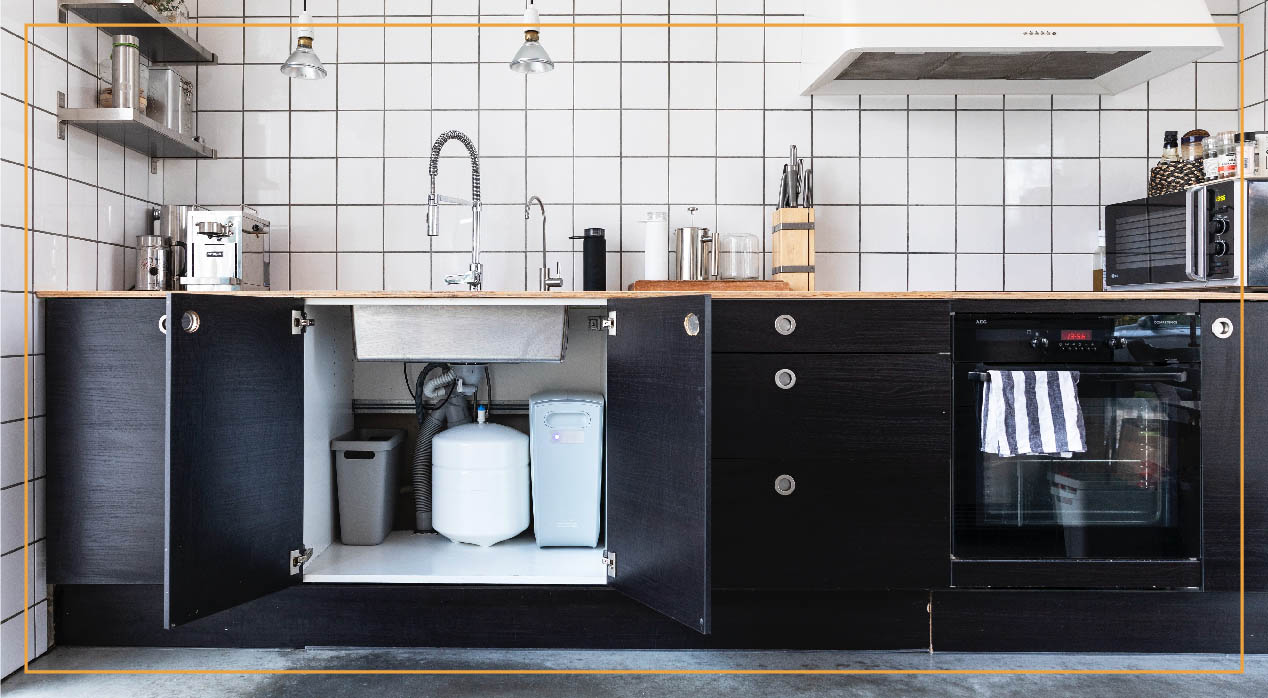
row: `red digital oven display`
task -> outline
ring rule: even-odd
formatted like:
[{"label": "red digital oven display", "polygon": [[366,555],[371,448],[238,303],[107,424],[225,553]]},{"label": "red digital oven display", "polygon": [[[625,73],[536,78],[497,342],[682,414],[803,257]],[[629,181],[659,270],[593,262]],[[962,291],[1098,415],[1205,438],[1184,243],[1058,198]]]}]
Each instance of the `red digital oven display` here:
[{"label": "red digital oven display", "polygon": [[1061,341],[1087,341],[1092,339],[1092,335],[1091,331],[1083,330],[1063,330],[1061,333]]}]

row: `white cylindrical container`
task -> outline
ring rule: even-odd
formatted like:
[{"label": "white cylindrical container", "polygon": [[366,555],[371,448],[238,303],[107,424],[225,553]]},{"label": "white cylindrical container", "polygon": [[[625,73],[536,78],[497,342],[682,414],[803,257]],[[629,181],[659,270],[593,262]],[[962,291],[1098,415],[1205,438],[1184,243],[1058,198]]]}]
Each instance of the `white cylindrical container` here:
[{"label": "white cylindrical container", "polygon": [[435,530],[455,542],[487,546],[512,538],[527,529],[530,523],[529,436],[509,427],[480,421],[451,428],[436,435],[433,441],[432,500],[432,522]]},{"label": "white cylindrical container", "polygon": [[649,280],[664,280],[668,279],[669,268],[668,263],[669,245],[668,238],[668,221],[664,211],[650,211],[644,221],[645,231],[645,270],[642,279]]}]

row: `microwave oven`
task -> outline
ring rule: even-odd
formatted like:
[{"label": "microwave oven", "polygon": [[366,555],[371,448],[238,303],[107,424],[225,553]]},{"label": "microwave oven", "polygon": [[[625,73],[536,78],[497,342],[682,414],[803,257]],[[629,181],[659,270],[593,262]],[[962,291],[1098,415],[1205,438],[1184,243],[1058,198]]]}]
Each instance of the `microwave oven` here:
[{"label": "microwave oven", "polygon": [[[1268,287],[1268,178],[1248,178],[1244,180],[1225,179],[1194,186],[1184,191],[1108,205],[1105,210],[1105,288],[1115,290],[1185,288],[1236,288],[1244,282],[1248,287]],[[1243,256],[1243,221],[1245,247]]]}]

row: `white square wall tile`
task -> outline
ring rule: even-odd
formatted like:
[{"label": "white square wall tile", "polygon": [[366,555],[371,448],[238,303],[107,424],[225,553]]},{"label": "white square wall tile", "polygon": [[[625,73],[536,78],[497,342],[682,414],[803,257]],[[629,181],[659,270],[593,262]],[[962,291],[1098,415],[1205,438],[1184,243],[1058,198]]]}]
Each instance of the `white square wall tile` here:
[{"label": "white square wall tile", "polygon": [[773,111],[767,110],[765,114],[765,152],[767,156],[787,157],[789,153],[789,146],[794,144],[798,146],[800,157],[805,158],[811,156],[811,111]]},{"label": "white square wall tile", "polygon": [[713,204],[715,199],[715,161],[707,158],[695,158],[677,157],[670,159],[669,169],[670,203],[696,205]]},{"label": "white square wall tile", "polygon": [[716,103],[715,95],[718,88],[716,63],[672,63],[670,67],[670,87],[669,106],[674,109],[713,109]]},{"label": "white square wall tile", "polygon": [[1046,291],[1051,290],[1051,257],[1047,254],[1005,254],[1005,291]]},{"label": "white square wall tile", "polygon": [[1046,111],[1006,111],[1004,118],[1005,146],[1004,152],[1007,157],[1047,157],[1051,154],[1052,132],[1051,113]]},{"label": "white square wall tile", "polygon": [[859,207],[860,219],[860,229],[859,248],[861,252],[894,252],[901,253],[907,251],[907,232],[906,207],[882,206],[864,206]]},{"label": "white square wall tile", "polygon": [[290,117],[290,153],[292,157],[327,157],[335,155],[336,132],[336,112],[291,112]]},{"label": "white square wall tile", "polygon": [[1005,251],[1011,253],[1048,253],[1051,248],[1051,208],[1046,206],[1007,206],[1005,210]]},{"label": "white square wall tile", "polygon": [[1101,146],[1100,153],[1102,157],[1116,157],[1143,156],[1148,154],[1147,133],[1147,111],[1102,111],[1100,115],[1101,121]]},{"label": "white square wall tile", "polygon": [[668,64],[660,63],[621,63],[620,68],[619,98],[621,107],[639,109],[664,109],[668,107]]},{"label": "white square wall tile", "polygon": [[384,162],[382,158],[339,158],[337,168],[337,202],[341,204],[374,204],[383,203],[384,192],[383,185]]},{"label": "white square wall tile", "polygon": [[860,113],[856,110],[825,110],[812,112],[813,141],[813,156],[857,156],[860,151]]},{"label": "white square wall tile", "polygon": [[914,111],[909,113],[909,157],[953,157],[956,153],[956,113],[948,111]]},{"label": "white square wall tile", "polygon": [[907,160],[909,167],[908,177],[909,183],[908,199],[911,204],[954,204],[956,195],[955,176],[955,160],[951,158],[912,158]]},{"label": "white square wall tile", "polygon": [[1145,158],[1105,158],[1100,161],[1101,165],[1101,204],[1104,205],[1132,200],[1144,197],[1147,191],[1147,180],[1150,161]]},{"label": "white square wall tile", "polygon": [[1004,155],[1003,111],[962,111],[957,113],[957,156],[962,157],[998,157]]},{"label": "white square wall tile", "polygon": [[[860,211],[858,206],[817,205],[815,209],[816,222],[816,253],[825,252],[858,252],[860,243]],[[767,226],[766,215],[759,215],[758,230],[764,230]]]},{"label": "white square wall tile", "polygon": [[646,110],[633,113],[627,111],[622,114],[621,125],[621,147],[622,155],[631,156],[665,156],[669,154],[669,112],[665,110]]},{"label": "white square wall tile", "polygon": [[[432,107],[431,93],[432,89],[432,66],[423,64],[389,64],[384,67],[384,82],[387,89],[383,99],[385,108],[390,110],[399,109],[427,109]],[[445,89],[450,87],[446,84]]]},{"label": "white square wall tile", "polygon": [[337,254],[337,285],[339,290],[381,290],[383,286],[383,254],[377,253],[350,252]]},{"label": "white square wall tile", "polygon": [[674,110],[669,113],[670,156],[714,156],[716,151],[717,131],[716,112],[712,110]]},{"label": "white square wall tile", "polygon": [[963,253],[1003,252],[1003,222],[1004,212],[1002,207],[990,206],[961,206],[956,208],[956,251]]},{"label": "white square wall tile", "polygon": [[622,202],[636,204],[653,204],[666,202],[668,198],[668,158],[626,158],[621,160],[621,188]]},{"label": "white square wall tile", "polygon": [[956,291],[996,291],[1003,290],[1003,254],[956,254]]},{"label": "white square wall tile", "polygon": [[1093,291],[1092,285],[1093,269],[1093,254],[1054,254],[1052,258],[1052,291]]},{"label": "white square wall tile", "polygon": [[1097,239],[1100,222],[1100,205],[1091,206],[1057,206],[1053,208],[1053,253],[1092,253],[1098,245]]},{"label": "white square wall tile", "polygon": [[337,115],[337,156],[342,157],[378,157],[384,155],[384,111],[340,111]]},{"label": "white square wall tile", "polygon": [[335,204],[336,178],[336,167],[334,158],[324,159],[311,159],[293,162],[291,170],[291,204]]},{"label": "white square wall tile", "polygon": [[1100,177],[1099,161],[1092,159],[1054,159],[1052,163],[1052,203],[1058,205],[1096,205],[1099,200]]},{"label": "white square wall tile", "polygon": [[242,110],[243,104],[243,67],[239,65],[204,65],[197,68],[197,107],[199,111],[227,110],[232,111]]},{"label": "white square wall tile", "polygon": [[1001,204],[1003,200],[1004,176],[1004,161],[999,159],[988,159],[962,158],[957,160],[957,203],[964,205],[978,205]]},{"label": "white square wall tile", "polygon": [[289,117],[283,112],[252,111],[243,113],[243,155],[250,157],[285,157],[289,155],[290,142]]},{"label": "white square wall tile", "polygon": [[619,155],[620,147],[619,143],[621,114],[619,110],[577,110],[572,113],[573,125],[573,144],[574,154],[578,156],[612,156]]},{"label": "white square wall tile", "polygon": [[722,109],[762,109],[764,104],[762,91],[753,88],[763,83],[763,65],[759,63],[725,63],[717,65],[717,108]]},{"label": "white square wall tile", "polygon": [[1005,161],[1005,204],[1027,204],[1046,205],[1051,203],[1051,179],[1052,161],[1048,159],[1009,159]]},{"label": "white square wall tile", "polygon": [[280,205],[289,203],[289,194],[290,160],[281,158],[248,160],[243,172],[243,201],[249,205],[274,204]]},{"label": "white square wall tile", "polygon": [[1196,105],[1196,64],[1188,64],[1156,78],[1149,82],[1149,101],[1148,105],[1150,109],[1194,109]]},{"label": "white square wall tile", "polygon": [[290,257],[290,285],[292,290],[336,290],[336,253],[299,253],[291,252]]},{"label": "white square wall tile", "polygon": [[[860,167],[858,158],[816,158],[812,164],[814,172],[814,193],[816,205],[823,204],[859,204]],[[776,182],[779,174],[778,170],[773,170],[770,174],[773,183]],[[769,188],[771,192],[777,191],[777,184]]]},{"label": "white square wall tile", "polygon": [[1053,156],[1058,157],[1095,157],[1099,155],[1100,121],[1098,111],[1055,111],[1052,116],[1053,140]]},{"label": "white square wall tile", "polygon": [[874,254],[864,253],[860,256],[860,285],[859,290],[876,292],[907,291],[907,256],[903,254]]},{"label": "white square wall tile", "polygon": [[292,206],[290,225],[290,250],[294,252],[332,252],[337,249],[336,236],[336,209],[332,206]]},{"label": "white square wall tile", "polygon": [[835,291],[860,291],[859,264],[859,253],[816,253],[816,290],[828,292]]},{"label": "white square wall tile", "polygon": [[908,249],[913,252],[954,252],[956,248],[956,209],[952,206],[912,206],[908,212]]},{"label": "white square wall tile", "polygon": [[621,107],[621,72],[622,66],[614,63],[605,64],[575,64],[573,70],[574,76],[575,108],[580,109],[616,109]]},{"label": "white square wall tile", "polygon": [[860,152],[864,157],[873,156],[902,157],[907,155],[908,134],[907,111],[869,111],[860,112],[861,127],[860,132],[865,135],[860,144]]},{"label": "white square wall tile", "polygon": [[907,257],[908,263],[908,281],[907,290],[914,291],[955,291],[956,277],[956,256],[952,254],[912,254]]},{"label": "white square wall tile", "polygon": [[[339,109],[380,110],[384,108],[384,91],[385,67],[381,64],[342,64],[340,68],[337,91],[338,96],[337,103]],[[462,91],[458,84],[448,86],[439,93],[457,95]],[[433,69],[439,76],[442,66],[434,66]],[[454,108],[462,108],[475,105],[462,105]],[[469,72],[475,72],[472,65]],[[469,80],[475,77],[468,75]]]},{"label": "white square wall tile", "polygon": [[[765,200],[762,183],[764,161],[759,158],[718,158],[717,163],[716,179],[717,185],[717,203],[722,204],[734,204],[761,205]],[[854,186],[857,191],[857,161],[854,159]],[[831,203],[827,198],[822,203]]]},{"label": "white square wall tile", "polygon": [[1240,89],[1238,63],[1199,63],[1197,67],[1197,104],[1199,109],[1238,109]]},{"label": "white square wall tile", "polygon": [[338,206],[336,213],[336,226],[337,232],[336,247],[339,252],[368,252],[381,251],[383,247],[383,208],[378,206]]},{"label": "white square wall tile", "polygon": [[904,158],[875,158],[865,157],[860,159],[861,204],[906,204],[908,195],[907,180],[908,160]]}]

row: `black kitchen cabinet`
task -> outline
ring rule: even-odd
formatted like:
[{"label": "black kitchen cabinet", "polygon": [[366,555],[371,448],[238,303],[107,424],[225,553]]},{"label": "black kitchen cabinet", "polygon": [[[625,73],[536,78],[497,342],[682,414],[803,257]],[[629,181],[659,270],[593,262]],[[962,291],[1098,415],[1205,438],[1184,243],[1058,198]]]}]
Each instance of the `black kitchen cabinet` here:
[{"label": "black kitchen cabinet", "polygon": [[[55,641],[66,644],[203,646],[410,645],[529,647],[896,649],[1041,650],[1234,651],[1238,545],[1237,344],[1242,330],[1236,302],[1202,303],[1204,339],[1216,317],[1234,318],[1237,332],[1227,343],[1203,342],[1203,591],[950,589],[950,303],[943,301],[710,300],[707,296],[612,299],[617,331],[605,337],[607,400],[606,548],[616,554],[608,584],[529,586],[299,583],[290,556],[302,549],[304,336],[291,334],[299,300],[173,293],[169,298],[51,299],[46,302],[48,434],[48,581],[54,585]],[[1253,389],[1267,381],[1268,306],[1247,303],[1246,556],[1249,646],[1262,647],[1268,592],[1268,403]],[[1149,307],[1197,309],[1196,302],[1158,300]],[[197,331],[182,330],[186,310],[198,313]],[[1000,307],[1035,308],[1035,302],[1007,300]],[[776,382],[785,368],[796,380]]]},{"label": "black kitchen cabinet", "polygon": [[[50,584],[161,585],[163,627],[174,628],[302,582],[304,487],[304,338],[293,321],[304,303],[299,299],[172,293],[165,299],[49,299],[47,313],[50,428],[75,437],[53,444],[48,457],[51,501],[57,503],[49,517]],[[706,296],[613,300],[619,328],[608,340],[607,547],[614,557],[612,588],[704,634],[710,629],[710,299]]]}]

